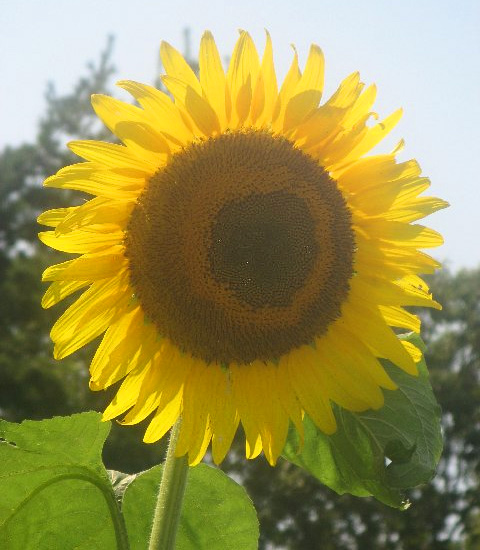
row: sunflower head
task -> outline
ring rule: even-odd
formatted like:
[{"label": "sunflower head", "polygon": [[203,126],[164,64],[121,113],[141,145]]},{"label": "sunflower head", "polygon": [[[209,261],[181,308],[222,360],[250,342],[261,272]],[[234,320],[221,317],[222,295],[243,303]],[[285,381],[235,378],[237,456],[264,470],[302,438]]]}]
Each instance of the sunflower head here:
[{"label": "sunflower head", "polygon": [[223,461],[240,422],[245,433],[247,458],[262,452],[273,465],[283,449],[290,420],[302,435],[302,418],[306,412],[326,434],[336,431],[332,402],[354,412],[383,406],[382,388],[396,389],[379,361],[386,358],[413,376],[421,352],[411,344],[398,339],[393,329],[420,330],[420,321],[405,306],[439,307],[418,274],[433,272],[439,264],[420,250],[443,242],[437,233],[413,222],[447,205],[441,199],[419,196],[429,185],[415,160],[397,163],[396,153],[365,156],[399,122],[400,110],[371,126],[375,86],[364,88],[357,72],[345,79],[331,98],[322,103],[324,60],[320,48],[312,45],[302,74],[296,53],[282,86],[277,86],[270,35],[261,60],[249,33],[241,32],[225,74],[212,34],[205,32],[200,45],[199,78],[172,45],[162,43],[161,55],[166,74],[161,80],[169,93],[130,80],[118,83],[136,99],[137,106],[96,94],[91,100],[96,113],[123,144],[73,141],[69,148],[87,161],[64,168],[45,181],[46,186],[80,190],[95,197],[81,206],[46,211],[38,221],[54,229],[39,234],[42,241],[53,248],[75,254],[75,258],[47,269],[42,279],[52,282],[41,303],[48,308],[74,292],[82,292],[55,324],[51,332],[57,360],[68,355],[103,334],[90,368],[92,390],[100,390],[123,380],[103,417],[109,420],[122,414],[125,425],[150,418],[144,441],[158,441],[179,418],[183,418],[176,454],[188,454],[191,465],[201,461],[210,443],[215,463]]}]

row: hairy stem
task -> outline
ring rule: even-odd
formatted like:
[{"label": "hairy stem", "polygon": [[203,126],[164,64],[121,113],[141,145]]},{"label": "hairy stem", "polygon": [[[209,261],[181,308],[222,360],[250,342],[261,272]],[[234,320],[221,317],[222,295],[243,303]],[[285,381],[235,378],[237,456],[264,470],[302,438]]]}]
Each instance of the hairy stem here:
[{"label": "hairy stem", "polygon": [[186,456],[179,457],[175,457],[175,449],[179,433],[180,425],[179,419],[172,429],[169,444],[163,469],[162,479],[160,484],[154,516],[149,545],[149,550],[174,550],[176,537],[187,479],[189,465]]}]

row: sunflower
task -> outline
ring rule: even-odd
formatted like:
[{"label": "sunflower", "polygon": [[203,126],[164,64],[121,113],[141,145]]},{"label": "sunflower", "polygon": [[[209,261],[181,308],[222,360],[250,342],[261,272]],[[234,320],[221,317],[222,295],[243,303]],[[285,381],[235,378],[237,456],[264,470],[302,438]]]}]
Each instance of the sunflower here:
[{"label": "sunflower", "polygon": [[43,280],[52,282],[41,303],[46,309],[75,292],[82,292],[51,329],[55,359],[62,359],[104,333],[90,367],[92,390],[102,390],[124,379],[103,417],[110,420],[123,414],[122,424],[136,424],[150,417],[144,440],[155,443],[182,417],[176,456],[188,455],[190,465],[200,462],[210,445],[214,462],[221,463],[241,422],[245,435],[248,459],[263,453],[273,466],[283,449],[290,420],[302,436],[302,420],[305,412],[326,435],[336,432],[332,403],[354,412],[381,408],[384,402],[383,389],[397,389],[379,361],[385,358],[413,376],[421,353],[413,344],[399,339],[393,330],[419,331],[421,321],[404,306],[438,307],[418,273],[432,273],[440,264],[418,249],[441,245],[441,236],[429,228],[411,223],[447,205],[441,199],[419,196],[429,185],[415,160],[396,162],[402,143],[391,153],[365,156],[400,121],[401,109],[377,124],[373,108],[376,86],[364,87],[357,72],[347,77],[330,99],[321,104],[325,62],[319,46],[312,45],[302,74],[296,53],[281,87],[277,86],[269,33],[261,61],[249,33],[241,32],[225,74],[212,34],[206,31],[201,39],[198,78],[178,51],[165,42],[160,49],[166,74],[161,81],[169,93],[130,80],[117,83],[134,97],[138,107],[100,94],[91,97],[96,114],[123,144],[75,140],[68,147],[87,161],[64,168],[44,182],[47,187],[74,189],[95,196],[80,206],[50,210],[41,215],[38,222],[54,229],[38,235],[47,246],[78,256],[44,271]]}]

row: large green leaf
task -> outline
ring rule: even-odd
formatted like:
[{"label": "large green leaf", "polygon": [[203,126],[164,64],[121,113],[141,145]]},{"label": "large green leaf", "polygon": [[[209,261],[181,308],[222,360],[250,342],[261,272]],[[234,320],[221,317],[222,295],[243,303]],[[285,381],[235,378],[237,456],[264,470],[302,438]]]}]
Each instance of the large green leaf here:
[{"label": "large green leaf", "polygon": [[[252,503],[244,489],[218,469],[203,464],[190,468],[176,543],[176,550],[255,550],[258,544],[258,523]],[[148,539],[162,470],[160,466],[156,466],[136,478],[126,489],[122,507],[129,535],[131,550],[143,550],[148,547]]]},{"label": "large green leaf", "polygon": [[[442,442],[440,422],[440,410],[432,391],[425,362],[419,362],[419,377],[412,377],[388,362],[383,365],[400,388],[394,391],[385,391],[385,405],[379,410],[357,414],[335,407],[338,429],[335,434],[328,436],[319,431],[309,418],[305,418],[305,445],[299,454],[299,436],[291,429],[283,455],[288,460],[302,467],[339,494],[349,493],[358,496],[373,496],[388,505],[401,508],[405,508],[404,490],[429,481],[433,477],[442,449]],[[418,337],[410,336],[410,340],[417,346],[424,346]]]},{"label": "large green leaf", "polygon": [[26,421],[21,424],[0,422],[0,484],[0,548],[7,550],[98,550],[126,548],[125,540],[122,536],[122,522],[118,511],[112,486],[101,459],[102,447],[110,429],[110,424],[101,422],[99,413],[90,412],[69,417],[59,417],[43,421]]}]

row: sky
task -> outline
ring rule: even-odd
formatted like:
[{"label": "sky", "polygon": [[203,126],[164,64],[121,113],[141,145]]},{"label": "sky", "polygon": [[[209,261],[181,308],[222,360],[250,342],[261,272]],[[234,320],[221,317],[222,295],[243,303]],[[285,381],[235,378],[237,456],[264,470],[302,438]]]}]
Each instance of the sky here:
[{"label": "sky", "polygon": [[[444,234],[445,245],[431,253],[452,268],[477,267],[480,263],[480,185],[475,163],[480,161],[480,0],[404,0],[397,2],[386,0],[248,0],[237,1],[151,0],[0,0],[0,148],[34,141],[37,124],[45,109],[44,95],[48,81],[54,82],[58,93],[69,93],[79,77],[85,74],[88,61],[97,61],[110,33],[116,37],[113,59],[117,69],[116,79],[129,79],[152,83],[158,71],[159,42],[164,39],[182,51],[185,27],[191,28],[192,54],[196,53],[202,32],[207,28],[213,32],[222,55],[230,55],[240,29],[248,29],[261,51],[264,45],[264,28],[268,29],[272,36],[278,75],[284,76],[292,55],[291,43],[295,45],[304,64],[310,43],[320,44],[326,56],[326,94],[333,92],[343,77],[358,69],[365,84],[377,83],[378,93],[375,109],[383,118],[400,106],[406,111],[402,120],[383,146],[383,151],[388,151],[403,137],[407,143],[400,159],[416,158],[432,182],[430,193],[448,200],[452,207],[427,218],[427,224]],[[119,90],[117,97],[127,99]]]}]

